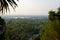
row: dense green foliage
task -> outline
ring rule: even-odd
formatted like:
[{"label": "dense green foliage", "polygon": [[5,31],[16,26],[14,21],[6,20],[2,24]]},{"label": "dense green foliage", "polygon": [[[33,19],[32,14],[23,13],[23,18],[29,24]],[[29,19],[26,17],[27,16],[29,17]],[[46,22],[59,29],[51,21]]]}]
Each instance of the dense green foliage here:
[{"label": "dense green foliage", "polygon": [[49,21],[47,25],[43,27],[42,28],[41,37],[40,35],[41,39],[42,40],[60,40],[60,9],[59,7],[57,12],[53,11],[49,11]]},{"label": "dense green foliage", "polygon": [[38,40],[36,39],[40,40],[40,37],[39,36],[41,35],[39,34],[41,29],[40,30],[40,26],[42,26],[48,23],[47,22],[46,20],[48,19],[43,20],[37,19],[32,20],[34,19],[9,19],[11,20],[7,20],[6,23],[6,29],[5,36],[5,40],[28,40],[32,39],[33,40]]},{"label": "dense green foliage", "polygon": [[4,18],[3,20],[0,16],[0,40],[4,40],[4,36],[5,30],[5,23]]}]

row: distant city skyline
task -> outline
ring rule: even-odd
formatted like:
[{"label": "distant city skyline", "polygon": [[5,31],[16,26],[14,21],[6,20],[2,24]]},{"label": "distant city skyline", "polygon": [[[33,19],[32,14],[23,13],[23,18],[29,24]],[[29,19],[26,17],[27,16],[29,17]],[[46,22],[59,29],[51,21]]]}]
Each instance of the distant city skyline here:
[{"label": "distant city skyline", "polygon": [[16,3],[18,3],[18,7],[15,9],[15,12],[10,6],[10,14],[8,11],[7,15],[48,15],[48,11],[52,10],[56,10],[59,6],[60,8],[60,0],[18,0],[20,1]]}]

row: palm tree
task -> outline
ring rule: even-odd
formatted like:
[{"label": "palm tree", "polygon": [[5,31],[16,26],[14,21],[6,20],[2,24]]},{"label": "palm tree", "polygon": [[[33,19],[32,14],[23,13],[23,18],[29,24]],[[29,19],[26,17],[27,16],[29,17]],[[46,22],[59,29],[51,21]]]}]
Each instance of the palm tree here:
[{"label": "palm tree", "polygon": [[8,9],[9,11],[9,5],[14,9],[15,9],[17,5],[16,1],[18,1],[19,0],[14,1],[16,0],[0,0],[0,12],[3,12],[1,13],[6,12],[7,12]]},{"label": "palm tree", "polygon": [[[0,12],[2,12],[2,14],[6,12],[9,10],[9,4],[13,9],[15,9],[17,5],[16,1],[15,0],[0,0]],[[0,26],[0,30],[1,32],[0,32],[1,34],[0,34],[0,40],[4,40],[4,32],[6,32],[4,31],[4,32],[2,30],[5,30],[3,29],[5,27],[5,22],[4,22],[4,19],[3,19],[0,17],[0,24],[1,26]],[[17,0],[18,1],[18,0]],[[4,25],[4,26],[3,25]],[[1,32],[2,32],[2,33]]]}]

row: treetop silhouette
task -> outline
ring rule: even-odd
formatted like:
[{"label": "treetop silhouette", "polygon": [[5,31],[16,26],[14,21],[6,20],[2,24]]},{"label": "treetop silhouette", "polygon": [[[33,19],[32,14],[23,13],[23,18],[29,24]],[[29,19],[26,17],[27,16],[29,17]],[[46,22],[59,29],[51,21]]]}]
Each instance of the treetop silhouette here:
[{"label": "treetop silhouette", "polygon": [[[16,8],[17,4],[15,0],[0,0],[0,12],[4,13],[3,12],[5,13],[6,12],[11,9],[9,9],[9,4],[14,10]],[[17,0],[17,1],[18,1],[19,0]]]},{"label": "treetop silhouette", "polygon": [[52,20],[50,21],[56,20],[54,19],[60,20],[60,7],[59,7],[57,12],[53,11],[49,11],[49,20]]}]

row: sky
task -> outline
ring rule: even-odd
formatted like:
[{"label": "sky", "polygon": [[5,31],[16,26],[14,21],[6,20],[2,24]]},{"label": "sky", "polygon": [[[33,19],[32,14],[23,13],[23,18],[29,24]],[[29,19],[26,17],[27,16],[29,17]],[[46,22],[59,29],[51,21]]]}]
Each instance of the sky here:
[{"label": "sky", "polygon": [[10,14],[9,12],[6,14],[11,15],[48,15],[48,11],[53,10],[57,10],[58,7],[60,7],[60,0],[19,0],[19,2],[17,2],[18,6],[15,10],[15,12],[10,6]]}]

